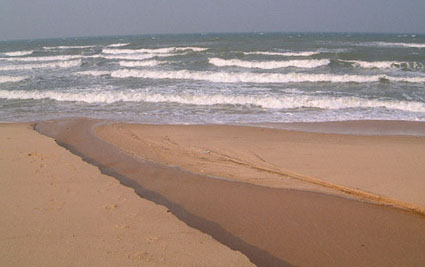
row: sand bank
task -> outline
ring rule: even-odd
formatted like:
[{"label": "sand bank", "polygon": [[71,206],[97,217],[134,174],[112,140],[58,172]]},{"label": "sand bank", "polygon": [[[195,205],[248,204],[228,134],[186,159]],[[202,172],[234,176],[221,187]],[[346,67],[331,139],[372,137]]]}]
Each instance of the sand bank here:
[{"label": "sand bank", "polygon": [[[295,134],[290,141],[280,137],[281,133],[273,130],[238,127],[222,126],[148,126],[124,125],[100,126],[103,122],[91,120],[46,121],[37,125],[38,130],[56,138],[60,144],[100,167],[102,171],[115,176],[123,183],[133,187],[139,195],[165,205],[179,218],[191,226],[209,234],[222,243],[247,255],[254,263],[263,266],[422,266],[425,262],[425,221],[423,216],[402,210],[321,193],[286,189],[279,185],[274,188],[252,184],[212,178],[201,174],[211,161],[221,165],[226,172],[235,171],[234,176],[238,178],[238,164],[245,168],[251,163],[262,162],[270,168],[279,164],[273,161],[286,154],[295,154],[298,146],[305,154],[286,159],[293,164],[312,166],[308,160],[312,149],[302,147],[314,143],[317,134]],[[330,151],[343,152],[335,145],[341,144],[356,151],[361,146],[360,140],[331,135],[320,136],[323,146],[317,150],[325,155]],[[172,165],[177,163],[160,157],[170,154],[188,158],[189,163],[195,158],[193,165],[204,164],[197,173],[162,165],[143,158],[147,158]],[[268,145],[270,150],[285,143],[299,142],[292,150],[288,149],[281,153],[259,154],[251,149]],[[257,172],[255,176],[247,171],[247,176],[262,178],[263,171],[258,168],[248,167]],[[334,169],[351,168],[347,161],[338,162]],[[245,132],[252,137],[249,141],[239,141]],[[414,148],[417,143],[400,139],[401,144],[412,142]],[[399,137],[391,137],[395,144],[402,146],[397,141]],[[368,144],[384,142],[379,139]],[[179,149],[177,154],[173,154],[175,148]],[[202,139],[209,134],[211,139]],[[207,160],[210,155],[216,160]],[[413,153],[419,153],[413,148]]]},{"label": "sand bank", "polygon": [[101,174],[97,168],[85,162],[56,144],[52,139],[35,132],[29,124],[0,124],[0,266],[250,266],[248,259],[240,253],[232,250],[216,241],[209,236],[189,227],[174,216],[165,207],[154,204],[136,195],[133,189],[123,186],[114,178]]},{"label": "sand bank", "polygon": [[[97,127],[97,134],[105,140],[120,147],[129,152],[170,166],[177,165],[190,171],[268,186],[282,188],[294,188],[334,193],[353,190],[353,194],[374,201],[381,201],[380,197],[386,198],[389,205],[393,199],[395,205],[412,207],[425,213],[425,137],[413,136],[370,136],[312,133],[262,128],[209,125],[187,126],[120,124]],[[409,123],[410,127],[398,127],[407,124],[400,122],[377,122],[375,133],[411,131],[412,125],[419,125],[414,129],[425,128],[423,123]],[[347,123],[335,124],[332,128],[342,130],[346,126],[348,131],[356,128],[365,130],[370,133],[372,127],[366,121],[361,125],[355,121],[354,125]],[[317,128],[325,130],[326,123]],[[314,128],[317,124],[311,124],[310,129]],[[372,195],[360,195],[363,193],[372,193]],[[308,123],[303,128],[307,129]]]}]

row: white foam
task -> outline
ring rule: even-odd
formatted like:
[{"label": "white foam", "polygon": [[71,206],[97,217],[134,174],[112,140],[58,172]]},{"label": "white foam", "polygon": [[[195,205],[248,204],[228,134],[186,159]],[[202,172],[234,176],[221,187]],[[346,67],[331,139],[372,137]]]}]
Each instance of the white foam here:
[{"label": "white foam", "polygon": [[175,51],[185,51],[190,50],[196,52],[202,52],[208,50],[208,48],[196,47],[175,47]]},{"label": "white foam", "polygon": [[198,52],[207,50],[209,48],[191,47],[169,47],[165,48],[161,48],[149,49],[144,48],[140,49],[118,49],[104,48],[101,53],[110,54],[138,54],[142,53],[157,54],[167,54],[175,52],[186,51],[191,50],[195,52]]},{"label": "white foam", "polygon": [[119,64],[120,66],[127,67],[149,67],[156,66],[160,64],[160,61],[154,60],[150,60],[146,61],[120,61]]},{"label": "white foam", "polygon": [[53,62],[49,63],[31,64],[11,65],[6,66],[2,66],[0,67],[0,71],[15,70],[29,70],[47,68],[68,68],[78,66],[82,65],[81,64],[81,60],[71,60],[73,61]]},{"label": "white foam", "polygon": [[351,63],[356,67],[364,68],[368,68],[389,69],[405,69],[416,70],[423,69],[424,67],[422,63],[416,62],[409,62],[387,61],[377,61],[371,62],[367,61],[345,60],[346,61],[342,60],[340,61]]},{"label": "white foam", "polygon": [[112,73],[109,71],[84,71],[80,72],[75,72],[76,75],[93,76],[102,76],[109,75]]},{"label": "white foam", "polygon": [[246,83],[290,83],[313,82],[323,82],[342,83],[351,82],[362,83],[377,82],[384,80],[402,82],[421,83],[425,83],[425,77],[395,77],[384,75],[350,75],[318,74],[296,73],[289,73],[285,74],[277,73],[243,73],[221,72],[200,72],[183,70],[177,71],[161,71],[139,70],[132,70],[124,69],[111,72],[111,76],[117,78],[126,78],[130,77],[156,79],[174,79],[197,80],[201,80],[220,83],[237,83],[241,82]]},{"label": "white foam", "polygon": [[61,49],[77,49],[92,48],[97,46],[93,45],[87,45],[85,46],[62,46],[48,47],[44,47],[42,48],[48,50]]},{"label": "white foam", "polygon": [[12,58],[0,58],[0,60],[5,61],[24,62],[36,62],[55,61],[63,61],[67,60],[74,59],[82,58],[82,56],[76,55],[60,55],[58,56],[47,56],[41,57],[43,56],[37,57],[32,57]]},{"label": "white foam", "polygon": [[102,51],[102,53],[107,54],[115,54],[113,55],[120,54],[141,54],[145,53],[156,54],[160,54],[169,53],[174,51],[174,47],[170,47],[172,48],[168,48],[148,49],[116,49],[104,48]]},{"label": "white foam", "polygon": [[246,68],[272,69],[291,67],[306,68],[314,68],[328,65],[331,61],[327,59],[315,60],[299,60],[277,61],[244,61],[237,59],[232,59],[228,60],[217,58],[210,58],[209,63],[219,67],[230,66],[234,66]]},{"label": "white foam", "polygon": [[393,42],[374,42],[373,45],[387,47],[400,47],[417,48],[425,48],[425,43],[411,43]]},{"label": "white foam", "polygon": [[244,52],[245,55],[256,55],[254,54],[261,55],[267,55],[286,56],[292,56],[307,57],[322,53],[319,51],[310,51],[292,52],[274,52],[260,51],[256,51],[254,52]]},{"label": "white foam", "polygon": [[18,82],[23,80],[28,79],[28,76],[0,76],[0,83],[14,82]]},{"label": "white foam", "polygon": [[121,47],[129,45],[131,43],[115,43],[117,44],[111,44],[107,46],[109,47]]},{"label": "white foam", "polygon": [[10,52],[4,53],[5,55],[13,57],[18,56],[23,56],[32,54],[34,52],[31,50],[29,51],[20,51]]},{"label": "white foam", "polygon": [[155,57],[158,55],[152,54],[141,54],[133,55],[129,54],[131,55],[101,55],[100,57],[107,59],[116,60],[141,60],[150,59]]},{"label": "white foam", "polygon": [[113,90],[69,92],[46,91],[0,90],[0,98],[9,99],[51,99],[59,101],[76,101],[90,103],[112,103],[121,101],[128,102],[151,102],[155,103],[166,102],[195,105],[233,105],[258,106],[267,109],[284,109],[305,108],[336,109],[359,108],[382,108],[412,112],[425,112],[425,104],[420,102],[399,101],[393,100],[367,99],[356,97],[330,97],[298,95],[292,96],[259,96],[225,95],[221,94],[209,95],[177,94],[161,94],[157,93],[153,94],[142,91],[133,90],[119,91]]}]

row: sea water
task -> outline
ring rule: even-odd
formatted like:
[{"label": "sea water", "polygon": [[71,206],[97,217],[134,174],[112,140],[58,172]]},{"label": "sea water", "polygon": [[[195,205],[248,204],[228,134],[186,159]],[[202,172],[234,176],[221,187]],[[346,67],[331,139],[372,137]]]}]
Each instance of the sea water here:
[{"label": "sea water", "polygon": [[369,34],[247,33],[243,34],[202,34],[156,35],[6,41],[0,42],[0,121],[33,121],[69,117],[87,117],[147,123],[263,123],[360,120],[398,120],[425,121],[425,36],[408,34]]}]

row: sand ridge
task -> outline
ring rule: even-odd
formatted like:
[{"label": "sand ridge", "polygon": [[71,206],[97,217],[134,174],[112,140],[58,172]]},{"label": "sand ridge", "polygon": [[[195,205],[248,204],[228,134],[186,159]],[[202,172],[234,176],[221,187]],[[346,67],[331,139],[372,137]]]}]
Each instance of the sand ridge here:
[{"label": "sand ridge", "polygon": [[425,178],[425,137],[411,136],[364,136],[312,133],[250,127],[207,125],[190,126],[170,125],[111,124],[96,128],[97,134],[104,139],[119,146],[130,153],[142,155],[148,159],[170,165],[176,165],[188,170],[214,176],[219,176],[246,182],[274,187],[302,189],[341,195],[341,193],[382,204],[394,206],[425,214]]}]

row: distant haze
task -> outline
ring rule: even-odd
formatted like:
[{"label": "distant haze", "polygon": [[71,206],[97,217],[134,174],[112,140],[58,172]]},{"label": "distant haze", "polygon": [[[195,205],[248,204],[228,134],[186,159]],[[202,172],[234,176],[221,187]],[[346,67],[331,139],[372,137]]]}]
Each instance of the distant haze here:
[{"label": "distant haze", "polygon": [[425,33],[425,0],[419,0],[292,0],[134,0],[37,0],[33,1],[23,0],[0,0],[0,40],[82,36],[139,34],[154,33],[235,32],[299,32],[303,31],[316,32],[364,32]]}]

